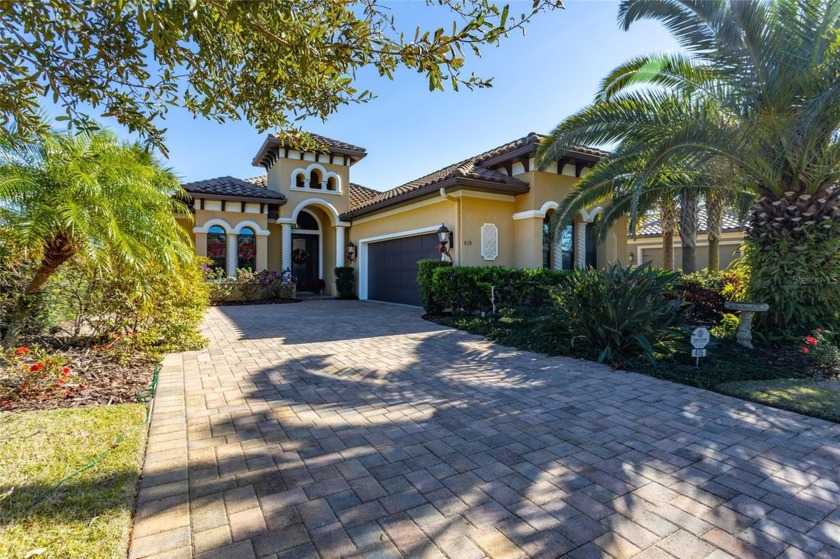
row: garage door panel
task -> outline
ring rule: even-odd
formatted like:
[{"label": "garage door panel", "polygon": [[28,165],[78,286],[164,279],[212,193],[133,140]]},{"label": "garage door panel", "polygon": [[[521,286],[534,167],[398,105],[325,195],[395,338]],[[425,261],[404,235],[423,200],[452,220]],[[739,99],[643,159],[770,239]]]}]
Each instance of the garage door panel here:
[{"label": "garage door panel", "polygon": [[438,235],[432,234],[413,236],[368,244],[368,299],[420,306],[419,287],[417,283],[418,261],[423,259],[438,258],[439,254],[436,249]]}]

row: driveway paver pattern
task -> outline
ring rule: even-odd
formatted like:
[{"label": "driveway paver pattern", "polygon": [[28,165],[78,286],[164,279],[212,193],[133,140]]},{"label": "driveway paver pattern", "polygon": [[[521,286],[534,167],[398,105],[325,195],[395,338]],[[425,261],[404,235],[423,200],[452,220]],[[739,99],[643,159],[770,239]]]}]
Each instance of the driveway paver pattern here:
[{"label": "driveway paver pattern", "polygon": [[374,557],[447,557],[451,559],[538,557],[840,557],[840,425],[582,361],[517,351],[421,320],[419,309],[355,301],[314,301],[297,304],[211,308],[205,324],[208,349],[167,356],[160,375],[129,558]]}]

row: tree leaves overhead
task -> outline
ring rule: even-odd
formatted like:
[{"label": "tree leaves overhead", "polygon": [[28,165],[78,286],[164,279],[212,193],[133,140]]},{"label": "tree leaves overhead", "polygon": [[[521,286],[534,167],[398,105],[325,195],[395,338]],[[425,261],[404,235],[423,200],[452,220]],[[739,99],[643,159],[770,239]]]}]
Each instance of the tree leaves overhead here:
[{"label": "tree leaves overhead", "polygon": [[370,100],[372,93],[354,88],[356,72],[370,66],[382,77],[392,78],[400,66],[427,75],[430,90],[443,90],[447,81],[453,89],[491,86],[491,80],[464,73],[465,51],[479,56],[482,45],[495,45],[511,31],[523,29],[536,14],[562,7],[561,0],[532,0],[518,16],[489,0],[426,0],[452,16],[452,28],[408,30],[398,24],[387,5],[375,0],[278,0],[272,1],[178,0],[151,3],[140,0],[111,0],[96,2],[37,0],[29,2],[0,1],[0,132],[9,134],[15,124],[24,135],[42,127],[37,111],[39,99],[46,97],[66,108],[65,119],[81,130],[95,129],[96,123],[82,108],[91,105],[103,116],[111,116],[166,154],[161,123],[170,107],[184,107],[195,115],[222,121],[247,120],[261,131],[271,128],[288,129],[296,119],[309,116],[325,118],[343,105]]}]

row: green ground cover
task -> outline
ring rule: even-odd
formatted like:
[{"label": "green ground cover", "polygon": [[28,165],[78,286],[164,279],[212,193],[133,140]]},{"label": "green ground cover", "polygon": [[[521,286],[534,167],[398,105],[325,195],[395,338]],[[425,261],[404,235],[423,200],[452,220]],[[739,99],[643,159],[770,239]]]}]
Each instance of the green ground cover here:
[{"label": "green ground cover", "polygon": [[[71,409],[62,409],[0,414],[0,495],[6,495],[0,502],[0,557],[19,558],[34,550],[41,550],[40,558],[69,557],[122,558],[126,556],[145,435],[145,406],[141,404],[120,405]],[[92,466],[57,486],[61,480],[88,465]]]}]

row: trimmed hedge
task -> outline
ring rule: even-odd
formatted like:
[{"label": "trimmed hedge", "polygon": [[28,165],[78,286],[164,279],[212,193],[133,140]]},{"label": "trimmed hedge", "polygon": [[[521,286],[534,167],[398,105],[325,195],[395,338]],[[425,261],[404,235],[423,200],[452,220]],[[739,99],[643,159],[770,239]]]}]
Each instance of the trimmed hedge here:
[{"label": "trimmed hedge", "polygon": [[432,288],[432,276],[436,269],[443,268],[448,268],[452,267],[452,263],[448,261],[430,259],[418,261],[418,282],[420,289],[420,294],[421,304],[428,314],[439,314],[445,310],[446,306],[441,306],[442,302],[436,297]]},{"label": "trimmed hedge", "polygon": [[335,267],[335,280],[339,299],[350,299],[355,297],[355,272],[353,267],[349,266]]},{"label": "trimmed hedge", "polygon": [[418,275],[422,305],[429,314],[439,314],[448,309],[456,313],[472,314],[482,311],[492,311],[495,303],[495,310],[514,308],[533,308],[551,304],[551,289],[562,285],[570,278],[571,272],[542,269],[524,269],[500,267],[466,266],[453,267],[447,262],[426,260],[420,262],[420,271]]}]

